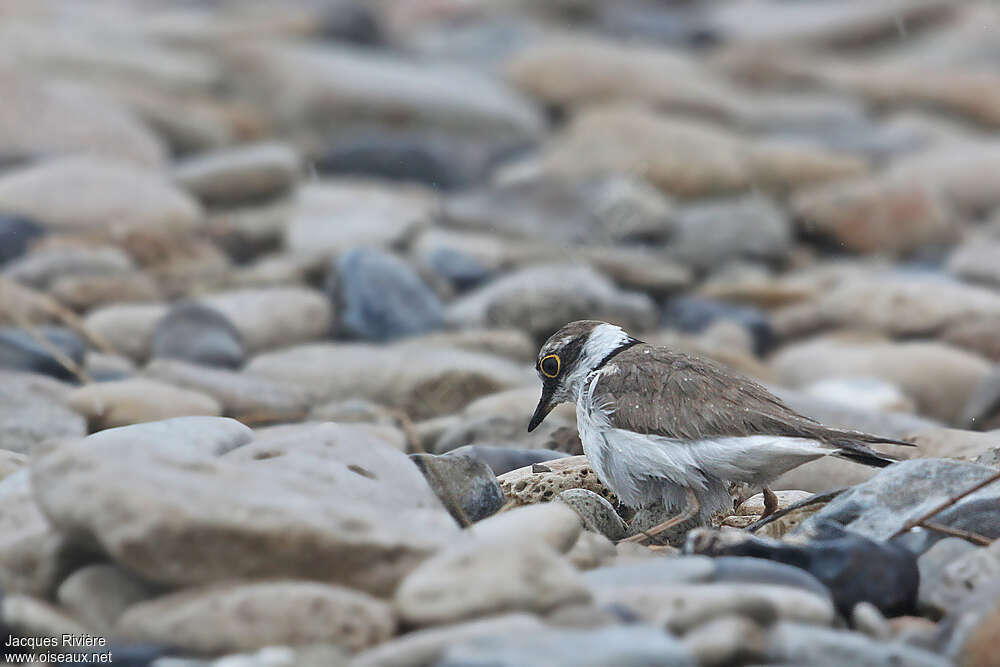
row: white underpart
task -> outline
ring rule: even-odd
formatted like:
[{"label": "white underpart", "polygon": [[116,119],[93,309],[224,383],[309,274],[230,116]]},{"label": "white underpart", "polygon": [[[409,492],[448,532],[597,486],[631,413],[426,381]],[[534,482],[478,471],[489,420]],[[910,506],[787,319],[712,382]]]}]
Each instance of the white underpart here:
[{"label": "white underpart", "polygon": [[594,404],[594,388],[602,373],[617,370],[608,367],[592,374],[577,400],[577,423],[584,451],[598,478],[616,494],[624,505],[641,508],[662,501],[669,509],[679,509],[686,503],[687,488],[694,492],[702,506],[702,516],[704,520],[731,502],[727,482],[765,484],[781,474],[808,461],[833,453],[836,449],[808,439],[765,435],[713,438],[694,441],[684,441],[653,435],[641,434],[611,426],[609,406]]}]

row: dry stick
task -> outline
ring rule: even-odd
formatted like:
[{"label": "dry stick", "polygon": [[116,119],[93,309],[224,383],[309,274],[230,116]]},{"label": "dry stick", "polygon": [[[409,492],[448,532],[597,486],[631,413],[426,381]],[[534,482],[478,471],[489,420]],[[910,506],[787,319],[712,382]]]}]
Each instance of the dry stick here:
[{"label": "dry stick", "polygon": [[992,543],[991,539],[979,534],[925,520],[921,525],[924,528],[963,539],[981,546],[988,546]]},{"label": "dry stick", "polygon": [[980,482],[958,495],[948,499],[916,519],[910,520],[904,523],[905,524],[888,539],[892,539],[905,533],[912,529],[921,525],[926,521],[946,509],[954,505],[960,500],[1000,479],[1000,472],[997,473]]}]

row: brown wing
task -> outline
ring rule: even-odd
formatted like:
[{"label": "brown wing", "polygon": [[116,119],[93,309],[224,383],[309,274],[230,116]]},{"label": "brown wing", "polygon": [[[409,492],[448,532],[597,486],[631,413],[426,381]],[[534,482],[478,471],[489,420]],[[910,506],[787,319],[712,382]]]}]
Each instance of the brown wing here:
[{"label": "brown wing", "polygon": [[617,372],[603,373],[595,388],[595,400],[614,409],[610,417],[614,426],[637,432],[687,440],[695,440],[717,436],[775,435],[810,438],[838,445],[843,441],[853,442],[909,444],[866,434],[828,428],[795,412],[765,388],[746,377],[710,360],[696,358],[661,347],[640,344],[624,351],[609,361],[607,368],[616,367]]}]

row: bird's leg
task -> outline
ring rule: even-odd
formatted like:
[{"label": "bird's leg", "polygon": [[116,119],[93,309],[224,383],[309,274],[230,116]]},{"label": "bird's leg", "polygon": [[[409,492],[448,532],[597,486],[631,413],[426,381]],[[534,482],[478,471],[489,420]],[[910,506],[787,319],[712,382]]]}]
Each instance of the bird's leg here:
[{"label": "bird's leg", "polygon": [[764,511],[760,518],[762,519],[767,517],[774,513],[778,508],[778,498],[774,492],[768,487],[764,486],[762,490],[764,503]]},{"label": "bird's leg", "polygon": [[640,542],[645,539],[653,540],[658,535],[695,517],[701,511],[701,504],[692,489],[688,488],[687,493],[688,505],[686,511],[665,521],[650,529],[642,531],[636,535],[621,540],[621,542]]}]

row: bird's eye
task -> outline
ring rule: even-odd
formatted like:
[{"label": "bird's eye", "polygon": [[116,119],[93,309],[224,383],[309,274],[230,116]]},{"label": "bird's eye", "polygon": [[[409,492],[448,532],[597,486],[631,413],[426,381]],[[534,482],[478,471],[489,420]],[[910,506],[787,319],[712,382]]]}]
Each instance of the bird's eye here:
[{"label": "bird's eye", "polygon": [[543,358],[540,362],[539,367],[543,375],[550,378],[554,378],[560,373],[561,363],[559,356],[554,354],[552,354]]}]

